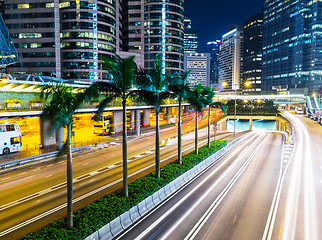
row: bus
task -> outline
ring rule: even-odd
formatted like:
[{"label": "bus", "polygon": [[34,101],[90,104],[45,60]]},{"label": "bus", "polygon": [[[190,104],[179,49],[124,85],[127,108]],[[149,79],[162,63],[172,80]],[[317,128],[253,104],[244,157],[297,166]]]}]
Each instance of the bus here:
[{"label": "bus", "polygon": [[113,121],[113,117],[112,113],[110,114],[103,113],[98,120],[99,121],[95,121],[93,118],[94,132],[94,134],[101,135],[114,135],[114,133],[112,131],[113,127],[112,129]]},{"label": "bus", "polygon": [[22,145],[21,132],[18,123],[9,123],[7,124],[0,124],[0,154],[9,154],[13,152],[18,152],[16,151],[22,150]]}]

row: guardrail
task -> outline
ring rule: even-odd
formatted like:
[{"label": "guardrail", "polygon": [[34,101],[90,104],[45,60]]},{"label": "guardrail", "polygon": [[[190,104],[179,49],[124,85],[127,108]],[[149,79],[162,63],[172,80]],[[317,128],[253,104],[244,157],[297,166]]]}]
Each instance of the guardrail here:
[{"label": "guardrail", "polygon": [[228,145],[217,152],[200,163],[165,186],[147,198],[142,201],[137,205],[133,207],[128,211],[124,213],[107,224],[91,235],[84,240],[106,240],[113,239],[136,222],[162,203],[163,201],[172,196],[176,193],[188,183],[192,181],[216,163],[223,157],[233,148],[239,143],[254,133],[250,132],[241,137],[228,144]]},{"label": "guardrail", "polygon": [[[20,159],[6,162],[2,163],[0,163],[0,168],[1,170],[23,165],[29,163],[38,162],[42,160],[47,161],[52,160],[52,158],[57,156],[58,152],[59,151],[55,151],[53,152],[41,154],[34,156]],[[72,148],[72,152],[76,152],[84,150],[92,146],[90,144],[89,146],[85,146],[74,148]]]}]

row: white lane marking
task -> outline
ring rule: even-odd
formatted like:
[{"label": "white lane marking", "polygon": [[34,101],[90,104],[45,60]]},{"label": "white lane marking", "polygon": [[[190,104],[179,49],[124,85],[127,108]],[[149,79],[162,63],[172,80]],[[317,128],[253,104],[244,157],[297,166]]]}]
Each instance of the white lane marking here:
[{"label": "white lane marking", "polygon": [[[67,203],[65,203],[55,208],[50,210],[49,210],[30,219],[15,226],[0,232],[0,237],[4,236],[21,228],[40,219],[50,215],[62,209],[67,207]],[[76,203],[106,189],[123,181],[123,179],[121,178],[110,183],[92,191],[85,194],[75,199],[73,199],[73,203]],[[10,203],[0,206],[0,211],[11,207],[15,205],[19,202],[21,203],[32,199],[38,197],[40,193],[46,193],[50,192],[48,188],[37,193],[28,196]],[[135,172],[131,173],[128,177],[132,177],[149,169],[154,166],[154,162],[153,164],[147,166]],[[50,188],[50,190],[57,190],[66,186],[66,183],[61,183]],[[163,162],[166,161],[177,155],[178,154],[174,154],[166,158],[160,160]],[[106,167],[106,168],[111,169],[118,167],[113,164]],[[195,147],[191,146],[182,151],[185,152]],[[200,141],[199,145],[206,144],[207,140],[203,141]],[[66,161],[62,162],[59,162],[59,164],[66,164]],[[253,136],[248,142],[252,140]],[[73,181],[75,184],[75,179]]]},{"label": "white lane marking", "polygon": [[298,142],[298,148],[296,148],[296,152],[294,160],[294,167],[292,171],[290,182],[290,186],[288,191],[286,207],[281,239],[286,239],[295,238],[296,224],[298,216],[300,198],[299,197],[301,182],[302,180],[304,184],[303,190],[304,200],[304,233],[305,239],[315,240],[319,239],[319,234],[317,222],[316,201],[314,185],[312,163],[311,147],[310,142],[309,134],[302,121],[298,118],[288,113],[286,115],[292,120],[292,124],[296,131],[296,139]]},{"label": "white lane marking", "polygon": [[[241,146],[240,146],[224,161],[213,171],[203,180],[191,191],[181,199],[165,213],[156,221],[152,224],[144,231],[138,236],[133,240],[139,240],[141,239],[151,231],[151,230],[168,216],[180,205],[196,191],[201,186],[210,178],[216,173],[220,170],[219,169],[226,165],[227,162],[240,150]],[[227,172],[231,167],[232,165],[226,170]],[[247,143],[251,141],[253,139],[251,138]],[[247,148],[247,147],[243,150],[245,151]],[[191,147],[194,148],[194,146]]]},{"label": "white lane marking", "polygon": [[[193,240],[212,215],[219,205],[221,203],[242,174],[246,169],[249,165],[256,154],[265,142],[267,135],[256,148],[248,158],[239,170],[232,178],[225,188],[207,210],[184,239],[185,240]],[[177,226],[191,213],[190,209],[189,209],[188,213],[184,214],[180,220],[180,221],[175,224],[172,228],[171,228],[173,232]],[[162,237],[163,240],[166,240],[169,235],[169,231],[165,236]],[[217,180],[218,184],[225,176],[225,173],[222,178]],[[211,189],[204,194],[209,194],[213,189],[212,187]],[[199,201],[195,204],[199,205]],[[240,155],[243,155],[244,151],[243,153]],[[237,157],[236,162],[238,159]],[[233,165],[232,168],[234,167]]]},{"label": "white lane marking", "polygon": [[53,176],[51,175],[46,176],[44,177],[45,179]]}]

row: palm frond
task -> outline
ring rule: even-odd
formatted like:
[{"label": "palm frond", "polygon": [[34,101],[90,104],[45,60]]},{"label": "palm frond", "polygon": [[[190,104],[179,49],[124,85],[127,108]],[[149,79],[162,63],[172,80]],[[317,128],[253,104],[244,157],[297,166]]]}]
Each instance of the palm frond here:
[{"label": "palm frond", "polygon": [[205,106],[205,102],[203,94],[203,90],[204,90],[202,85],[198,84],[196,85],[195,85],[193,89],[189,91],[189,92],[186,98],[187,100],[190,104],[192,108],[196,111],[201,112],[201,111]]}]

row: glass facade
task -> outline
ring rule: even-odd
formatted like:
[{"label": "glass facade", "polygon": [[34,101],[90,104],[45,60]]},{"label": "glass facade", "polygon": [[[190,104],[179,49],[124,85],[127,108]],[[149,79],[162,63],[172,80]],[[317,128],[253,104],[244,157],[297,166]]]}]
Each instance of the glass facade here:
[{"label": "glass facade", "polygon": [[56,34],[55,29],[57,25],[55,19],[56,14],[52,5],[47,4],[49,1],[31,1],[31,3],[23,2],[19,0],[4,0],[4,19],[21,60],[20,64],[18,64],[7,67],[7,73],[23,73],[47,76],[54,76],[60,77],[60,60],[56,61],[56,44],[55,40]]},{"label": "glass facade", "polygon": [[[173,0],[169,1],[159,0],[145,0],[144,7],[144,48],[145,68],[150,69],[153,67],[153,62],[157,54],[161,56],[165,63],[165,67],[168,71],[173,72],[183,71],[184,55],[183,56],[184,28],[183,24],[184,20],[183,16],[184,10],[184,0]],[[177,50],[175,51],[171,51],[172,48]]]},{"label": "glass facade", "polygon": [[262,87],[264,93],[282,94],[295,93],[304,93],[306,94],[317,91],[321,91],[322,81],[322,34],[322,20],[321,16],[322,6],[322,1],[316,1],[294,0],[287,1],[279,0],[265,0],[264,7],[263,46],[263,62]]},{"label": "glass facade", "polygon": [[6,27],[2,17],[0,13],[0,69],[5,67],[11,64],[19,62],[19,57],[17,53],[15,48],[8,31]]},{"label": "glass facade", "polygon": [[197,30],[192,28],[191,25],[191,20],[187,18],[185,18],[184,21],[184,52],[187,53],[197,53],[198,51],[198,32]]},{"label": "glass facade", "polygon": [[210,85],[213,87],[219,83],[219,53],[221,42],[220,40],[216,40],[218,41],[208,42],[207,45],[207,53],[210,53]]},{"label": "glass facade", "polygon": [[116,5],[115,0],[89,1],[72,1],[61,9],[61,29],[60,33],[62,54],[62,78],[69,80],[93,81],[96,80],[108,79],[108,75],[106,71],[102,70],[101,61],[102,63],[102,57],[112,58],[116,51]]},{"label": "glass facade", "polygon": [[243,78],[242,87],[244,95],[257,95],[261,94],[262,67],[262,44],[263,32],[262,34],[263,17],[262,13],[253,16],[245,22],[244,27],[244,33],[243,68]]},{"label": "glass facade", "polygon": [[28,1],[14,0],[4,0],[4,18],[13,41],[21,59],[21,64],[7,69],[8,73],[17,73],[47,76],[53,76],[71,81],[90,81],[108,79],[108,73],[102,69],[102,57],[112,58],[117,54],[123,56],[136,55],[136,61],[140,67],[152,68],[155,55],[160,54],[164,60],[166,69],[172,71],[183,71],[183,40],[184,36],[183,23],[184,0],[96,0],[92,1],[84,0],[69,1],[65,0],[32,0]]},{"label": "glass facade", "polygon": [[219,60],[219,87],[222,92],[233,92],[240,89],[241,87],[243,75],[243,43],[244,39],[243,34],[243,27],[239,26],[222,36],[222,43],[220,47]]}]

